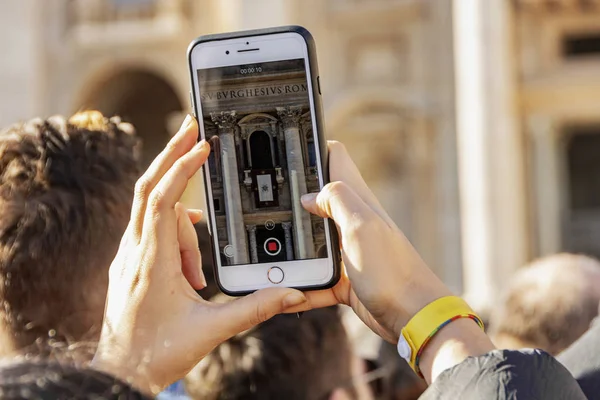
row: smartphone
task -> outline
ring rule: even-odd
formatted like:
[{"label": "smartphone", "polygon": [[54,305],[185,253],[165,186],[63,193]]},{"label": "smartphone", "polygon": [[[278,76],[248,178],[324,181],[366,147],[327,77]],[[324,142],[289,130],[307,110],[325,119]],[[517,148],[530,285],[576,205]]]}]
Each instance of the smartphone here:
[{"label": "smartphone", "polygon": [[305,193],[318,192],[328,181],[327,147],[323,127],[320,87],[314,40],[306,29],[295,26],[203,36],[192,42],[187,50],[191,79],[191,102],[200,127],[200,137],[211,144],[211,153],[203,171],[216,280],[222,291],[230,295],[242,295],[265,287],[284,286],[304,290],[331,288],[340,278],[340,256],[337,231],[332,221],[310,214],[302,207],[300,199]]}]

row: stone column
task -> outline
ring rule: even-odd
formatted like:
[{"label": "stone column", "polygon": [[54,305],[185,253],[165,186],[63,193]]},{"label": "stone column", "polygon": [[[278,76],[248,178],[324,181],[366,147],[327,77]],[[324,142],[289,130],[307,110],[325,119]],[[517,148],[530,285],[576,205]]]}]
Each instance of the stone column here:
[{"label": "stone column", "polygon": [[290,222],[284,222],[283,221],[282,226],[284,230],[285,239],[286,255],[286,260],[290,261],[294,259],[293,246],[292,239],[292,235],[291,231],[292,227],[292,223]]},{"label": "stone column", "polygon": [[302,108],[299,106],[290,106],[286,107],[277,107],[278,114],[283,124],[286,149],[286,154],[288,170],[290,181],[290,191],[293,215],[295,255],[299,259],[314,258],[314,249],[310,214],[303,209],[300,200],[301,196],[307,193],[305,169],[303,154],[300,138],[299,120],[302,114]]},{"label": "stone column", "polygon": [[504,285],[518,268],[529,260],[529,239],[527,221],[527,200],[526,196],[524,148],[515,99],[517,95],[517,82],[512,34],[514,24],[511,11],[512,3],[505,0],[462,0],[453,2],[457,128],[463,255],[465,297],[477,309],[485,309],[493,305]]},{"label": "stone column", "polygon": [[257,245],[256,234],[256,225],[246,225],[246,229],[248,233],[250,251],[251,259],[251,263],[258,263]]},{"label": "stone column", "polygon": [[[434,149],[429,151],[435,170],[436,204],[437,224],[437,232],[432,242],[436,243],[437,249],[429,258],[433,265],[443,266],[437,270],[453,293],[463,293],[463,263],[461,245],[461,222],[460,213],[456,126],[455,97],[454,47],[452,34],[454,30],[452,18],[452,1],[428,2],[431,25],[423,25],[422,33],[428,36],[427,44],[421,47],[423,54],[421,58],[430,72],[422,81],[423,87],[431,87],[431,82],[435,82],[435,103],[429,116],[435,116],[433,143]],[[439,61],[433,63],[427,61],[434,58]]]},{"label": "stone column", "polygon": [[218,127],[221,152],[221,157],[223,184],[225,203],[228,238],[228,242],[232,245],[234,249],[233,264],[249,264],[248,246],[243,216],[239,177],[239,172],[237,163],[235,139],[234,135],[236,122],[237,120],[235,111],[229,112],[211,113],[211,118]]},{"label": "stone column", "polygon": [[558,138],[551,119],[543,116],[531,116],[527,122],[533,144],[533,172],[534,190],[537,242],[537,256],[544,256],[561,251],[561,217],[563,213],[561,198],[561,168],[563,164],[558,142]]}]

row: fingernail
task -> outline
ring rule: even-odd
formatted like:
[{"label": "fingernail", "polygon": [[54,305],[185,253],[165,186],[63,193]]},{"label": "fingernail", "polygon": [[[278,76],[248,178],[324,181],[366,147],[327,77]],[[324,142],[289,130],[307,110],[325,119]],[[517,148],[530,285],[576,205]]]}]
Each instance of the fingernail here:
[{"label": "fingernail", "polygon": [[193,120],[192,116],[188,114],[184,120],[181,126],[181,129],[187,128],[191,123]]},{"label": "fingernail", "polygon": [[203,216],[203,212],[201,210],[189,209],[187,211],[188,217],[189,215],[190,220],[193,224],[197,224],[198,223],[202,220]]},{"label": "fingernail", "polygon": [[201,281],[203,285],[204,289],[205,288],[208,286],[207,281],[203,273],[202,267],[200,267],[200,273]]},{"label": "fingernail", "polygon": [[301,202],[304,204],[308,204],[313,202],[316,198],[318,194],[316,193],[308,193],[302,196],[301,197]]},{"label": "fingernail", "polygon": [[208,143],[204,139],[200,141],[194,146],[193,151],[198,153],[202,153],[208,150],[210,150],[210,147]]},{"label": "fingernail", "polygon": [[194,150],[199,151],[199,152],[205,150],[206,148],[210,148],[209,144],[208,143],[205,139],[203,139],[197,143],[194,148]]},{"label": "fingernail", "polygon": [[292,307],[297,306],[307,301],[305,295],[301,292],[296,291],[296,292],[291,293],[284,297],[283,302],[284,309],[287,309]]}]

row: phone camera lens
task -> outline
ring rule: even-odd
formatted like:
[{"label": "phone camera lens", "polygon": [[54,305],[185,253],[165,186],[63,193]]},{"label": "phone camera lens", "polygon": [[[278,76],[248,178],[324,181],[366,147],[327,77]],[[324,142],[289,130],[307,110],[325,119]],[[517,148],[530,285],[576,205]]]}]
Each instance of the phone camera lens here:
[{"label": "phone camera lens", "polygon": [[249,45],[249,42],[246,42],[246,45]]},{"label": "phone camera lens", "polygon": [[227,50],[225,53],[228,55],[230,52]]}]

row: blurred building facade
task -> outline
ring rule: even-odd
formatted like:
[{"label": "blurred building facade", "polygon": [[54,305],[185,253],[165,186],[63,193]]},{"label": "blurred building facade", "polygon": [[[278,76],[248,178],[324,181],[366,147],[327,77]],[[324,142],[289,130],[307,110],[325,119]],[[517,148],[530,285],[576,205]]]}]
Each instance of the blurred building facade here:
[{"label": "blurred building facade", "polygon": [[[600,145],[600,9],[593,0],[306,0],[5,0],[0,13],[0,125],[37,115],[68,114],[83,108],[97,108],[108,114],[119,114],[133,122],[144,139],[146,164],[163,146],[189,109],[189,78],[185,54],[189,41],[201,34],[295,23],[307,27],[317,40],[328,137],[344,141],[366,179],[388,211],[433,268],[455,291],[464,293],[481,308],[489,304],[513,270],[534,257],[562,250],[580,251],[600,256],[600,203],[600,158],[594,156]],[[200,180],[193,180],[184,200],[196,206],[204,203]]]}]

